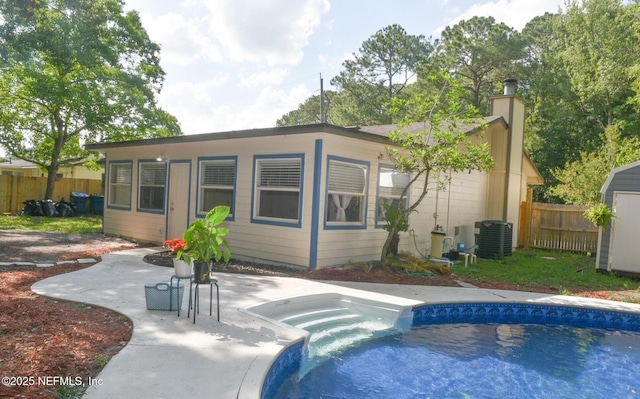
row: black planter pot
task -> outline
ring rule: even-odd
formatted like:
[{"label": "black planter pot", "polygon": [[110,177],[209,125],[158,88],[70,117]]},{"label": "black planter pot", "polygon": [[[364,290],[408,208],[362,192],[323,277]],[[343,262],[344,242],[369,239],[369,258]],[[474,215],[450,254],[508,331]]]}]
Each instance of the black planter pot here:
[{"label": "black planter pot", "polygon": [[194,281],[197,283],[206,283],[206,284],[210,283],[210,271],[208,262],[194,262]]}]

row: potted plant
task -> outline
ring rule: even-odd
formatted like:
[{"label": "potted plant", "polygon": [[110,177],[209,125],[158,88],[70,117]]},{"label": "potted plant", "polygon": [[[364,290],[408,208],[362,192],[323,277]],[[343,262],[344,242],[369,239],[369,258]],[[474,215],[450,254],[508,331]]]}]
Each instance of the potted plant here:
[{"label": "potted plant", "polygon": [[230,248],[225,238],[228,233],[228,228],[218,226],[224,222],[230,212],[229,206],[217,206],[207,213],[205,218],[194,221],[185,232],[183,236],[185,244],[184,248],[178,251],[177,257],[188,262],[193,262],[194,270],[194,280],[199,283],[209,283],[210,279],[211,264],[212,260],[219,261],[222,257],[228,263],[231,253]]},{"label": "potted plant", "polygon": [[173,238],[175,239],[165,240],[162,246],[170,250],[173,256],[173,263],[176,276],[181,277],[187,277],[192,275],[192,266],[191,262],[187,262],[182,259],[178,256],[179,252],[183,250],[185,246],[185,241],[181,238]]}]

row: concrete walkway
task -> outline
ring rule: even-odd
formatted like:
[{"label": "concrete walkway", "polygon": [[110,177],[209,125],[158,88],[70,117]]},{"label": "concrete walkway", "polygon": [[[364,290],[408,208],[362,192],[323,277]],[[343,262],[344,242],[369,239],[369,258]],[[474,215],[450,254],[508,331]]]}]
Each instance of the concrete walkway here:
[{"label": "concrete walkway", "polygon": [[244,307],[279,298],[325,292],[334,292],[380,300],[391,299],[398,304],[439,303],[477,301],[496,302],[528,302],[597,307],[612,310],[640,312],[640,306],[609,301],[589,300],[581,298],[472,288],[457,288],[336,282],[331,284],[286,277],[271,277],[217,273],[220,289],[220,322],[213,316],[208,315],[209,287],[200,287],[201,311],[195,323],[186,317],[188,294],[186,289],[180,318],[175,312],[146,310],[144,284],[168,281],[174,269],[144,263],[143,256],[158,249],[144,248],[107,254],[99,264],[76,272],[52,277],[34,284],[32,290],[39,294],[98,305],[123,313],[133,321],[134,327],[131,340],[126,347],[113,357],[99,375],[95,385],[88,388],[85,397],[90,399],[103,398],[229,398],[252,399],[259,398],[262,379],[274,357],[291,341],[299,338],[288,330],[240,311]]}]

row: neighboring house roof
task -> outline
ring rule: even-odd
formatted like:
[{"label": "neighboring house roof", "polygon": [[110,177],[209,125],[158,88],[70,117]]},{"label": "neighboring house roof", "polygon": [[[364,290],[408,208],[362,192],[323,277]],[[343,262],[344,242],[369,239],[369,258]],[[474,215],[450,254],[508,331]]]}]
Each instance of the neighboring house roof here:
[{"label": "neighboring house roof", "polygon": [[[112,148],[143,146],[156,144],[183,143],[240,138],[262,137],[322,132],[389,144],[388,135],[397,129],[397,125],[383,125],[359,127],[344,127],[328,124],[311,124],[307,125],[241,130],[168,137],[116,142],[109,142],[89,144],[84,147],[89,150],[98,150]],[[485,124],[490,125],[501,122],[507,124],[501,116],[492,116],[483,119]],[[462,131],[473,133],[481,124],[460,124]],[[424,123],[417,123],[407,127],[407,131],[416,132],[424,130]]]},{"label": "neighboring house roof", "polygon": [[[476,123],[465,124],[463,123],[459,124],[460,131],[470,134],[474,133],[482,124],[487,125],[492,125],[501,121],[506,125],[506,123],[502,117],[503,116],[491,116],[483,118]],[[399,128],[397,124],[388,124],[386,125],[377,125],[360,127],[356,128],[361,131],[386,137],[391,133]],[[428,129],[429,125],[424,122],[417,122],[403,128],[403,130],[409,133],[419,133]]]},{"label": "neighboring house roof", "polygon": [[30,162],[20,159],[11,159],[9,160],[4,162],[0,162],[0,168],[22,168],[27,169],[38,168],[38,166]]},{"label": "neighboring house roof", "polygon": [[[0,162],[0,168],[22,168],[27,169],[38,168],[38,166],[31,162],[20,159],[11,159],[4,162]],[[76,160],[69,161],[70,165],[77,165],[82,166],[86,160],[82,159],[78,159]],[[98,162],[100,165],[104,166],[105,161],[104,156],[100,153],[100,158]]]}]

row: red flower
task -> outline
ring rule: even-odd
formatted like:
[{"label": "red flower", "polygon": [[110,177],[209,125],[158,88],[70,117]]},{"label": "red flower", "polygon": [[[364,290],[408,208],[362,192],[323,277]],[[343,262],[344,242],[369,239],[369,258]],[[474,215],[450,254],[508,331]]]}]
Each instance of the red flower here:
[{"label": "red flower", "polygon": [[167,248],[167,249],[171,250],[172,253],[175,254],[179,251],[184,249],[185,245],[185,243],[183,239],[179,238],[173,238],[175,239],[165,240],[163,243],[163,247]]}]

